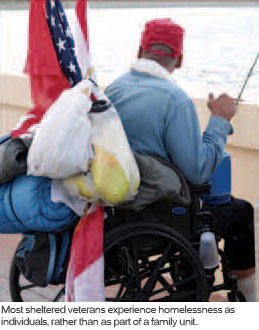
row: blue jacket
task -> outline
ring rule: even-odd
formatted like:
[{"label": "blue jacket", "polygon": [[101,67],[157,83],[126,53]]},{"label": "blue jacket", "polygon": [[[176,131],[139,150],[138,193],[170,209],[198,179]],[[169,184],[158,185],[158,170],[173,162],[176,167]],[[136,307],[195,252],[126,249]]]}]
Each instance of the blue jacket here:
[{"label": "blue jacket", "polygon": [[74,218],[74,214],[64,203],[53,203],[51,200],[51,179],[40,177],[36,177],[23,175],[18,177],[10,183],[0,186],[0,233],[24,233],[30,231],[54,231],[68,224]]},{"label": "blue jacket", "polygon": [[130,144],[133,150],[141,154],[156,155],[169,162],[172,162],[183,174],[188,181],[194,184],[198,184],[204,182],[213,172],[222,159],[227,136],[232,133],[232,126],[223,118],[212,116],[203,135],[201,133],[198,117],[193,103],[186,93],[175,84],[163,78],[131,69],[131,71],[123,75],[113,82],[106,90],[106,94],[118,111]]}]

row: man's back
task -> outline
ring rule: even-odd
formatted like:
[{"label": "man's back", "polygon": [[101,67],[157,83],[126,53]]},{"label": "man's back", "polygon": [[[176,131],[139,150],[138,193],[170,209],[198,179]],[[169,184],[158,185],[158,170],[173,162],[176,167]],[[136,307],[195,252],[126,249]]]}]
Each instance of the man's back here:
[{"label": "man's back", "polygon": [[165,136],[167,123],[170,119],[172,110],[171,103],[173,98],[174,102],[174,111],[177,111],[177,107],[182,103],[188,101],[187,95],[175,84],[173,84],[166,80],[143,73],[132,70],[122,76],[107,88],[106,93],[109,98],[116,108],[121,118],[127,136],[132,149],[142,154],[155,154],[170,162],[172,161],[166,149]]},{"label": "man's back", "polygon": [[[207,128],[202,138],[197,114],[193,103],[183,90],[164,73],[163,68],[153,61],[139,59],[133,68],[114,82],[105,90],[108,97],[115,106],[120,116],[127,136],[130,144],[133,150],[142,154],[156,155],[167,161],[175,164],[189,181],[193,183],[201,183],[211,174],[222,159],[223,151],[227,136],[231,130],[231,126],[224,119],[212,116],[210,120]],[[144,69],[147,63],[154,69],[147,73]]]}]

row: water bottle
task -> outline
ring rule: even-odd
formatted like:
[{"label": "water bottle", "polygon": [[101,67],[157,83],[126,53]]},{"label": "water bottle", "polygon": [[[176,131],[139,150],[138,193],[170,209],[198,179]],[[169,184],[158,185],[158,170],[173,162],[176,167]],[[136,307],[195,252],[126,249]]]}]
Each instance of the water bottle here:
[{"label": "water bottle", "polygon": [[211,269],[216,268],[219,264],[219,256],[216,241],[215,234],[210,231],[206,231],[201,234],[200,240],[200,244],[199,253],[201,261],[203,265],[204,269]]}]

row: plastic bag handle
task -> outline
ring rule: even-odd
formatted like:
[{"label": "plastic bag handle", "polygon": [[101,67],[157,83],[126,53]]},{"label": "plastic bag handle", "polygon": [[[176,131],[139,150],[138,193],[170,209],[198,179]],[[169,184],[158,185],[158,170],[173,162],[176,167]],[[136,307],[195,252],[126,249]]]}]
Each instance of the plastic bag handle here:
[{"label": "plastic bag handle", "polygon": [[106,111],[111,107],[111,103],[110,103],[106,100],[97,100],[93,102],[91,109],[89,113],[101,113]]}]

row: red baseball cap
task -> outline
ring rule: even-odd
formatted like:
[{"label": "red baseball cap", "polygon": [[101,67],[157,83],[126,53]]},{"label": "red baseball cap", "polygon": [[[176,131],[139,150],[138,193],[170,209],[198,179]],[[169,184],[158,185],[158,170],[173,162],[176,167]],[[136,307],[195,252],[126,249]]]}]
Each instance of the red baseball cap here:
[{"label": "red baseball cap", "polygon": [[[160,56],[176,58],[182,55],[183,47],[183,41],[184,29],[179,25],[175,23],[169,18],[163,18],[159,19],[156,19],[146,22],[144,30],[142,33],[141,42],[141,46],[144,50],[155,54]],[[164,52],[159,50],[151,49],[152,44],[164,44],[173,49],[173,53]]]}]

